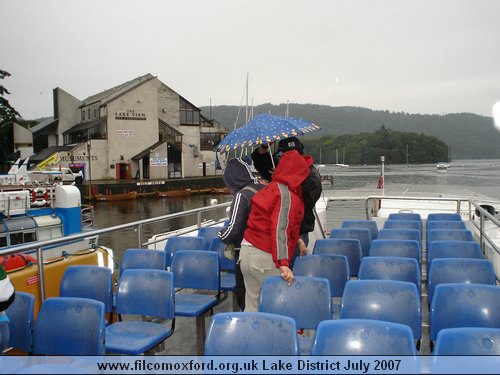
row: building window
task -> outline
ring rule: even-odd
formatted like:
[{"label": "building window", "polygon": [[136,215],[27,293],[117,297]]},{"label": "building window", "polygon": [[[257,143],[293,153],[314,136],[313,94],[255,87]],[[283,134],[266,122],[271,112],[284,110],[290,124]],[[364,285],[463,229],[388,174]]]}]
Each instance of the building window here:
[{"label": "building window", "polygon": [[222,137],[220,133],[200,133],[200,149],[206,151],[210,151],[214,150],[215,146],[220,142]]},{"label": "building window", "polygon": [[200,125],[200,110],[195,107],[180,97],[180,125]]},{"label": "building window", "polygon": [[92,109],[88,108],[88,119],[92,118],[91,117],[91,110]]},{"label": "building window", "polygon": [[82,110],[82,121],[85,121],[85,110]]},{"label": "building window", "polygon": [[95,106],[93,109],[93,117],[96,118],[97,118],[97,109]]}]

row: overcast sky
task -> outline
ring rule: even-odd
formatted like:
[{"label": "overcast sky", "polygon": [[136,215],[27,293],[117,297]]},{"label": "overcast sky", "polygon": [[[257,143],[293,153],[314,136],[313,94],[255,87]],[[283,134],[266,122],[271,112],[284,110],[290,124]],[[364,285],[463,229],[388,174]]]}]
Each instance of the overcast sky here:
[{"label": "overcast sky", "polygon": [[255,105],[266,103],[309,103],[336,106],[354,106],[413,113],[438,113],[469,112],[491,116],[494,103],[500,100],[500,1],[491,0],[149,0],[0,0],[0,68],[13,74],[0,83],[12,93],[6,97],[25,119],[53,115],[52,89],[59,87],[76,97],[82,99],[147,73],[155,75],[164,83],[196,105],[241,105],[246,78],[249,72],[249,96]]}]

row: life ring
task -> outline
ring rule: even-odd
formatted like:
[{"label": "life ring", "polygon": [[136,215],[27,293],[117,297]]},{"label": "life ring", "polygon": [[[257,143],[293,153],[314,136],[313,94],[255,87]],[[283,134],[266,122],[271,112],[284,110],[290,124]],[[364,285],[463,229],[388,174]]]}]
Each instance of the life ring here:
[{"label": "life ring", "polygon": [[48,194],[45,188],[41,187],[36,187],[38,188],[33,189],[31,194],[32,196],[32,200],[31,202],[33,206],[43,206],[47,204],[48,196]]}]

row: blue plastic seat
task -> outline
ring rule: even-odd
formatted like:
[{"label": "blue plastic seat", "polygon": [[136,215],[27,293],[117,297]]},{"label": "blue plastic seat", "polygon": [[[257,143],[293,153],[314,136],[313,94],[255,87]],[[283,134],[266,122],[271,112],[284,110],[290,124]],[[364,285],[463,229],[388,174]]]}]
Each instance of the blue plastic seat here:
[{"label": "blue plastic seat", "polygon": [[414,229],[381,229],[379,233],[378,239],[383,240],[383,239],[390,240],[388,239],[395,240],[413,240],[417,241],[420,247],[422,247],[421,240],[422,238],[421,231]]},{"label": "blue plastic seat", "polygon": [[204,249],[207,250],[210,248],[211,243],[213,239],[218,238],[218,233],[225,227],[221,226],[206,226],[204,227],[200,227],[198,230],[198,237],[202,237],[204,240]]},{"label": "blue plastic seat", "polygon": [[[279,276],[269,276],[264,279],[259,299],[259,311],[287,316],[295,320],[298,329],[299,328],[315,331],[320,321],[332,319],[332,301],[329,282],[326,278],[295,276],[293,282],[289,287],[288,283]],[[310,353],[312,340],[301,336],[299,339],[299,349],[301,354]]]},{"label": "blue plastic seat", "polygon": [[416,259],[421,266],[421,259],[422,255],[421,248],[418,241],[412,240],[385,240],[379,239],[373,241],[370,250],[370,256],[392,256],[412,258]]},{"label": "blue plastic seat", "polygon": [[104,355],[105,351],[105,308],[102,302],[86,298],[68,297],[53,297],[44,301],[38,313],[33,332],[33,355],[85,355],[89,356]]},{"label": "blue plastic seat", "polygon": [[433,353],[435,355],[444,355],[467,356],[477,355],[500,356],[500,328],[468,327],[462,327],[460,328],[449,328],[440,330],[437,336]]},{"label": "blue plastic seat", "polygon": [[165,245],[166,261],[167,270],[171,265],[171,263],[174,255],[177,250],[204,250],[204,241],[203,237],[185,236],[170,237]]},{"label": "blue plastic seat", "polygon": [[211,243],[209,250],[217,252],[219,256],[220,273],[221,281],[221,290],[226,291],[233,291],[236,285],[235,276],[234,272],[235,272],[236,263],[235,259],[230,259],[225,257],[224,252],[226,245],[218,238],[214,238]]},{"label": "blue plastic seat", "polygon": [[205,345],[205,355],[297,355],[299,354],[298,346],[297,328],[294,319],[286,316],[261,312],[235,312],[231,313],[222,313],[216,314],[213,318],[207,334]]},{"label": "blue plastic seat", "polygon": [[430,245],[433,241],[475,241],[471,231],[466,229],[433,229],[428,231],[427,232],[427,249]]},{"label": "blue plastic seat", "polygon": [[60,297],[76,297],[93,299],[104,303],[106,313],[111,313],[113,308],[112,275],[111,270],[106,267],[87,265],[76,265],[67,267],[63,275],[60,285]]},{"label": "blue plastic seat", "polygon": [[418,230],[422,235],[422,225],[421,221],[413,220],[386,220],[384,224],[383,229],[411,229]]},{"label": "blue plastic seat", "polygon": [[25,292],[17,291],[14,301],[5,312],[10,320],[9,327],[11,333],[9,337],[9,347],[28,353],[32,353],[32,343],[34,319],[34,303],[35,299],[33,295]]},{"label": "blue plastic seat", "polygon": [[410,282],[390,280],[352,280],[346,283],[342,300],[340,315],[340,319],[368,319],[383,320],[407,325],[412,329],[413,335],[416,340],[420,340],[421,336],[421,310],[420,297],[416,285]]},{"label": "blue plastic seat", "polygon": [[438,333],[443,329],[449,328],[468,327],[479,327],[500,328],[500,288],[495,285],[473,284],[464,284],[466,283],[452,284],[440,284],[435,287],[434,293],[431,304],[430,316],[430,340],[435,341]]},{"label": "blue plastic seat", "polygon": [[421,292],[421,274],[419,265],[417,260],[413,258],[399,257],[390,257],[386,256],[380,257],[374,256],[364,257],[361,263],[358,278],[361,280],[378,280],[382,279],[389,280],[395,280],[411,282],[415,284],[419,293]]},{"label": "blue plastic seat", "polygon": [[360,241],[362,252],[362,256],[368,256],[370,247],[372,241],[369,229],[363,228],[337,228],[330,231],[330,238],[338,238],[357,239]]},{"label": "blue plastic seat", "polygon": [[453,240],[449,241],[434,241],[430,243],[427,252],[427,274],[429,274],[431,265],[433,260],[439,258],[463,258],[484,259],[479,243],[472,241],[456,241]]},{"label": "blue plastic seat", "polygon": [[[172,335],[174,323],[174,297],[173,274],[166,270],[132,269],[126,269],[120,277],[116,294],[116,311],[120,320],[106,327],[106,353],[118,353],[130,355],[138,355],[150,350]],[[171,320],[171,325],[142,320],[143,316]],[[122,315],[126,314],[136,319],[122,320]]]},{"label": "blue plastic seat", "polygon": [[341,227],[344,228],[364,228],[369,229],[371,238],[371,240],[377,239],[378,233],[378,227],[376,221],[372,220],[346,220],[342,222]]},{"label": "blue plastic seat", "polygon": [[321,239],[315,241],[313,252],[314,255],[320,255],[324,254],[333,255],[342,255],[347,257],[351,277],[352,276],[357,276],[361,260],[363,256],[360,241],[357,239],[333,238]]},{"label": "blue plastic seat", "polygon": [[462,218],[460,214],[456,213],[430,213],[427,217],[426,225],[426,229],[430,222],[437,221],[462,221]]},{"label": "blue plastic seat", "polygon": [[342,255],[315,254],[313,255],[307,255],[297,258],[293,267],[293,272],[295,276],[322,277],[328,279],[330,285],[331,297],[341,297],[346,283],[349,279],[350,274],[347,257]]},{"label": "blue plastic seat", "polygon": [[160,250],[142,249],[130,248],[125,250],[120,263],[120,275],[127,269],[155,269],[166,270],[166,252]]},{"label": "blue plastic seat", "polygon": [[175,302],[175,316],[195,317],[197,330],[197,347],[199,355],[203,355],[205,336],[205,315],[215,306],[220,302],[220,276],[219,253],[210,251],[182,250],[178,250],[175,254],[172,260],[172,271],[174,275],[174,286],[177,288],[203,290],[216,292],[217,294],[209,294],[196,292],[190,293],[176,293]]},{"label": "blue plastic seat", "polygon": [[484,259],[458,258],[437,258],[432,261],[428,276],[428,302],[431,303],[436,285],[447,283],[457,283],[480,284],[495,285],[496,278],[493,266],[490,260]]},{"label": "blue plastic seat", "polygon": [[238,304],[238,298],[235,293],[236,289],[236,276],[235,274],[236,260],[227,258],[224,254],[224,250],[226,246],[219,238],[214,238],[211,243],[209,251],[213,251],[217,252],[219,256],[220,274],[220,289],[223,293],[221,300],[227,296],[227,292],[233,292],[232,297],[233,311],[240,311],[240,308]]},{"label": "blue plastic seat", "polygon": [[388,220],[392,221],[397,220],[405,220],[417,221],[421,224],[420,229],[422,229],[422,220],[421,215],[417,213],[407,212],[400,212],[396,213],[392,213],[388,215]]},{"label": "blue plastic seat", "polygon": [[435,221],[431,221],[427,223],[427,231],[429,231],[435,229],[467,229],[465,222],[456,220],[452,221],[436,220]]},{"label": "blue plastic seat", "polygon": [[378,320],[362,319],[341,319],[335,320],[323,321],[319,323],[311,350],[311,355],[342,355],[351,356],[382,355],[417,355],[414,337],[411,329],[406,325],[397,323]]}]

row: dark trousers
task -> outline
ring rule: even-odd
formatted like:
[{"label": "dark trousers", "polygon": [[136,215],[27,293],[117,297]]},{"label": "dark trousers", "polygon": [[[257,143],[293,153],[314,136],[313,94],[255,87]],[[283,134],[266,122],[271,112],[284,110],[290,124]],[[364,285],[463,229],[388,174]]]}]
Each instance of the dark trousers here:
[{"label": "dark trousers", "polygon": [[[290,266],[289,268],[293,270],[293,266],[296,258],[298,257],[299,253],[299,247],[297,246],[296,245],[294,255],[290,264]],[[304,242],[307,248],[309,241],[308,233],[302,233],[301,232],[300,237]]]}]

